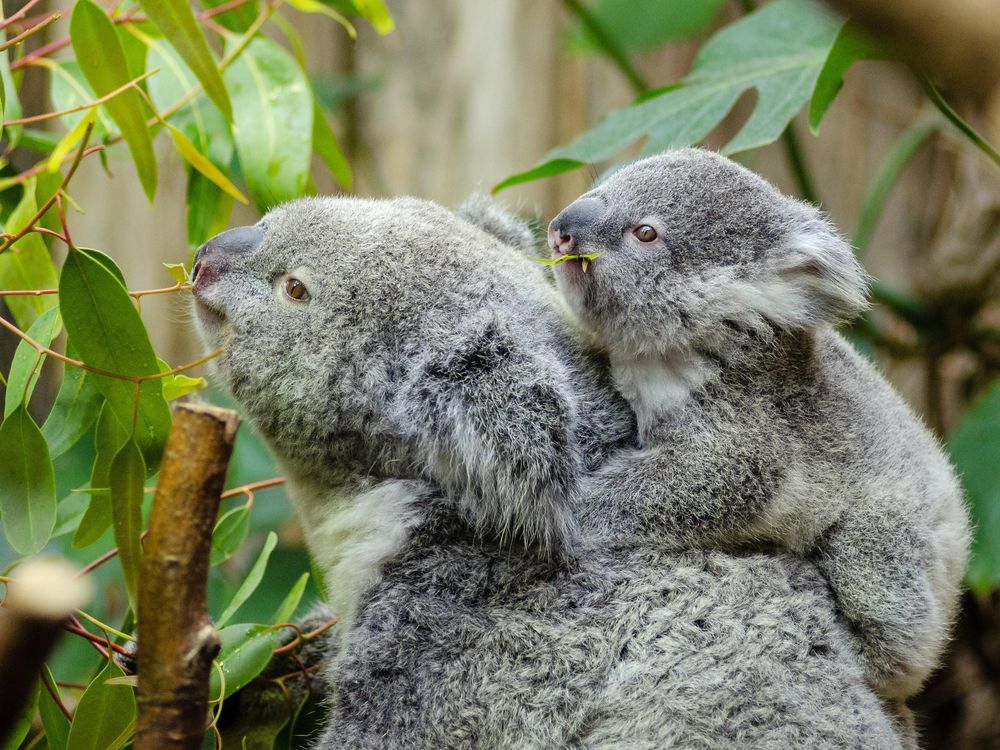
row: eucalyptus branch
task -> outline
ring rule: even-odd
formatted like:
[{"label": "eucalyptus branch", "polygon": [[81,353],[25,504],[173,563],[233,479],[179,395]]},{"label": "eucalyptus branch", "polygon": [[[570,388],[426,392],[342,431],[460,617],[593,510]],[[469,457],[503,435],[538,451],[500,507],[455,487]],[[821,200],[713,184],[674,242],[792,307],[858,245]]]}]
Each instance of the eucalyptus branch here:
[{"label": "eucalyptus branch", "polygon": [[[188,291],[192,288],[190,283],[177,282],[174,286],[143,290],[131,290],[127,293],[134,298],[139,299],[144,296],[165,294],[183,291]],[[47,289],[29,290],[0,290],[0,297],[11,296],[40,296],[58,294],[60,290],[52,288]]]},{"label": "eucalyptus branch", "polygon": [[25,17],[32,8],[40,2],[40,0],[28,0],[23,7],[5,19],[0,20],[0,31],[15,23]]}]

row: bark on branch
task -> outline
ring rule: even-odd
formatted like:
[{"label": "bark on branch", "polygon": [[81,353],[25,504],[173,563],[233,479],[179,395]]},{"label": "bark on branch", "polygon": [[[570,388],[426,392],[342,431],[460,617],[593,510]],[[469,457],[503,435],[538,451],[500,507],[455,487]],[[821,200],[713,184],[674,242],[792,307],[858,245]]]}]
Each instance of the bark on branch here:
[{"label": "bark on branch", "polygon": [[827,0],[832,5],[850,15],[878,38],[889,43],[910,62],[950,88],[980,101],[988,100],[1000,81],[1000,27],[997,0]]},{"label": "bark on branch", "polygon": [[90,594],[91,586],[87,580],[79,577],[76,570],[61,560],[38,558],[18,566],[8,587],[9,592],[0,615],[0,681],[4,698],[0,702],[0,747],[19,718],[27,703],[42,665],[62,632],[62,627],[74,610],[84,605]]},{"label": "bark on branch", "polygon": [[218,636],[208,616],[206,596],[212,533],[239,420],[235,411],[184,404],[175,408],[172,428],[165,450],[144,549],[139,591],[138,660],[138,717],[135,750],[184,750],[200,748],[206,725],[210,663],[219,650]]}]

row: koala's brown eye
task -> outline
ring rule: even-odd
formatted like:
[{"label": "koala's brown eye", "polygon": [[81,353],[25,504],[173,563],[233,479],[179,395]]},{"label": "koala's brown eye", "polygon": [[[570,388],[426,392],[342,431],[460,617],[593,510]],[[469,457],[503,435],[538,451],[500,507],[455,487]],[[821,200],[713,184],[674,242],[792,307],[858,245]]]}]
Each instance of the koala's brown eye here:
[{"label": "koala's brown eye", "polygon": [[633,230],[633,234],[641,241],[646,243],[654,241],[658,236],[656,231],[651,225],[642,225]]},{"label": "koala's brown eye", "polygon": [[296,301],[307,301],[309,298],[309,293],[304,284],[299,280],[295,278],[288,278],[284,284],[284,289],[287,296]]}]

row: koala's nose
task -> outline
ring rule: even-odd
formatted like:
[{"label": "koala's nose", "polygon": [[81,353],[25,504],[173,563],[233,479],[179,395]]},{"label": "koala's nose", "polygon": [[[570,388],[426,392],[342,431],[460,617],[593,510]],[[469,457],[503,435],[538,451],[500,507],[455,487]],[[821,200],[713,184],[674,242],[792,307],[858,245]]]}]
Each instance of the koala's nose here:
[{"label": "koala's nose", "polygon": [[193,281],[197,281],[202,278],[204,284],[208,282],[204,277],[226,257],[235,254],[248,252],[258,247],[264,238],[264,230],[258,226],[246,226],[227,230],[210,239],[200,247],[196,253],[192,277]]},{"label": "koala's nose", "polygon": [[604,207],[602,202],[596,198],[581,198],[568,206],[553,219],[548,228],[548,240],[551,250],[557,255],[569,254],[576,249],[579,238],[583,232],[597,222],[602,216]]}]

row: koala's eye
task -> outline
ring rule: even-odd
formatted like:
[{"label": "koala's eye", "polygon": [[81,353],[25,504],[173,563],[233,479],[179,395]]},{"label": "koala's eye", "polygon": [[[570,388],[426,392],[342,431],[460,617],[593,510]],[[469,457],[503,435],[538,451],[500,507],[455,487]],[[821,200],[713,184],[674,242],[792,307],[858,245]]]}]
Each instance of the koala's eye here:
[{"label": "koala's eye", "polygon": [[291,277],[284,281],[284,290],[286,295],[293,300],[301,302],[308,301],[310,296],[305,284],[298,279]]},{"label": "koala's eye", "polygon": [[633,234],[641,241],[645,243],[651,242],[657,239],[657,232],[653,227],[647,224],[644,224],[633,230]]}]

